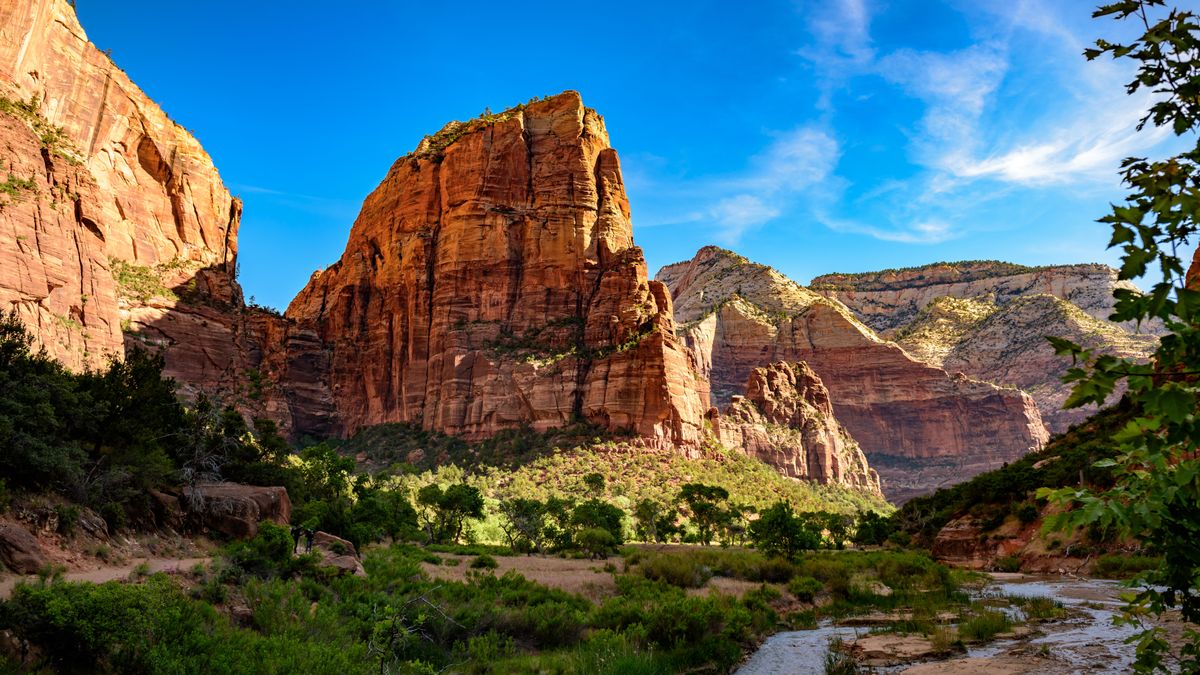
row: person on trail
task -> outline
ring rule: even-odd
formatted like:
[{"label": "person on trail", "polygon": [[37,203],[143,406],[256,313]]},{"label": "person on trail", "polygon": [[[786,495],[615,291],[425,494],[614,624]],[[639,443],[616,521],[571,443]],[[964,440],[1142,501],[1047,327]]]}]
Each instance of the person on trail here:
[{"label": "person on trail", "polygon": [[298,551],[301,539],[301,535],[303,531],[303,529],[297,526],[293,526],[291,529],[291,535],[294,543],[293,550],[294,556]]},{"label": "person on trail", "polygon": [[314,531],[308,528],[305,532],[306,553],[311,553],[314,537]]}]

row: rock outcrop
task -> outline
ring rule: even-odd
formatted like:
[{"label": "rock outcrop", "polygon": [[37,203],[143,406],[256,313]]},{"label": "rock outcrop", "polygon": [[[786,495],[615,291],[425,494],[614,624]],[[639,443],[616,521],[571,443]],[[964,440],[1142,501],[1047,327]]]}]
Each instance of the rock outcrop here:
[{"label": "rock outcrop", "polygon": [[321,566],[333,568],[340,575],[366,576],[365,570],[359,559],[356,549],[351,542],[331,534],[321,531],[314,533],[313,548],[321,558]]},{"label": "rock outcrop", "polygon": [[1049,437],[1034,402],[1022,392],[970,379],[915,360],[895,344],[884,341],[839,303],[805,289],[776,271],[715,247],[705,247],[690,261],[665,267],[656,276],[670,287],[682,336],[686,341],[696,370],[710,387],[700,391],[705,405],[724,404],[740,392],[752,369],[778,361],[805,361],[828,387],[835,415],[859,444],[882,479],[884,492],[891,500],[903,500],[967,478],[1041,447]]},{"label": "rock outcrop", "polygon": [[661,283],[648,280],[642,252],[633,245],[629,210],[616,153],[610,146],[602,118],[583,105],[578,93],[569,92],[467,124],[453,123],[394,164],[381,185],[366,199],[341,260],[315,275],[288,308],[288,353],[279,376],[293,388],[297,430],[313,433],[346,433],[368,424],[415,421],[430,429],[477,439],[525,423],[540,431],[583,418],[611,429],[627,429],[661,444],[695,445],[699,438],[702,412],[683,348],[675,336],[670,297]]},{"label": "rock outcrop", "polygon": [[807,364],[781,362],[752,370],[743,396],[735,396],[721,416],[710,416],[717,435],[726,446],[738,448],[777,468],[786,476],[811,480],[824,484],[841,484],[881,494],[878,475],[869,465],[858,444],[836,419],[827,388]]},{"label": "rock outcrop", "polygon": [[[123,354],[126,332],[156,341],[164,340],[138,309],[153,301],[177,309],[185,292],[193,304],[226,307],[242,303],[234,277],[241,204],[225,189],[211,160],[193,136],[169,118],[107,56],[88,41],[68,0],[5,0],[0,3],[0,144],[5,147],[0,177],[8,176],[0,208],[0,308],[14,308],[51,354],[73,368],[101,365],[107,358]],[[205,335],[180,331],[168,338],[176,344],[191,345],[191,357],[205,358]],[[168,373],[192,374],[181,362],[168,353]]]},{"label": "rock outcrop", "polygon": [[266,521],[281,525],[287,525],[291,517],[292,506],[286,489],[282,487],[262,487],[230,483],[208,483],[186,488],[180,501],[187,514],[197,526],[218,532],[228,537],[240,539],[250,538],[256,535],[260,523]]},{"label": "rock outcrop", "polygon": [[[1072,388],[1060,380],[1072,363],[1069,357],[1057,356],[1045,336],[1064,337],[1104,354],[1133,359],[1147,359],[1156,347],[1162,323],[1156,321],[1141,327],[1107,320],[1114,308],[1114,289],[1136,289],[1131,283],[1117,280],[1117,271],[1103,265],[1079,265],[1033,268],[1005,263],[976,261],[855,275],[831,275],[815,278],[811,288],[846,304],[862,320],[895,341],[917,359],[952,372],[960,372],[972,378],[1020,388],[1034,399],[1049,430],[1058,433],[1087,418],[1096,408],[1061,409]],[[1117,390],[1111,400],[1118,400],[1122,391]]]},{"label": "rock outcrop", "polygon": [[10,571],[20,574],[31,574],[36,573],[46,565],[48,560],[36,537],[25,528],[15,523],[0,523],[0,563]]}]

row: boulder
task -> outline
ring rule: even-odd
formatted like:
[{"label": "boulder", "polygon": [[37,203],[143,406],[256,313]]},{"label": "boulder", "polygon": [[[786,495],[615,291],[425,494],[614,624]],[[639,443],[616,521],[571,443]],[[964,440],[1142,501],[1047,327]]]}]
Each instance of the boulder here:
[{"label": "boulder", "polygon": [[351,542],[322,531],[314,533],[313,548],[322,556],[321,565],[327,567],[332,567],[338,570],[340,574],[348,574],[362,577],[366,577],[365,570],[358,558],[356,549]]},{"label": "boulder", "polygon": [[290,519],[292,506],[285,488],[252,486],[232,483],[210,483],[184,488],[182,503],[188,515],[198,526],[212,530],[232,538],[248,538],[256,536],[259,522],[268,521],[280,525],[287,525]]},{"label": "boulder", "polygon": [[21,574],[32,574],[37,572],[49,562],[36,538],[23,526],[13,523],[0,523],[0,561],[11,571]]}]

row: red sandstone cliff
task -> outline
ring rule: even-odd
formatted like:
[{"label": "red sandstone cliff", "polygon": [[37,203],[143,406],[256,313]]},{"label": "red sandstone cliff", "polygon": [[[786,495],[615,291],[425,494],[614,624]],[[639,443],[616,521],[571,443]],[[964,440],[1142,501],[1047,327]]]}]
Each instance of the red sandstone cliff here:
[{"label": "red sandstone cliff", "polygon": [[0,308],[14,308],[51,354],[73,368],[101,365],[108,357],[122,355],[126,344],[141,343],[167,347],[167,373],[180,379],[187,391],[211,389],[236,377],[243,331],[240,318],[241,292],[233,277],[241,204],[227,192],[209,156],[189,133],[173,121],[87,39],[69,3],[64,0],[3,0],[0,4],[0,140],[5,150],[0,179],[11,173],[9,194],[0,208]]},{"label": "red sandstone cliff", "polygon": [[346,433],[368,424],[413,420],[435,430],[477,438],[524,423],[543,430],[580,417],[613,429],[628,429],[661,443],[693,444],[699,441],[701,410],[684,352],[675,335],[669,296],[662,284],[648,280],[641,250],[633,245],[629,210],[616,153],[610,146],[602,118],[582,104],[579,94],[569,92],[466,125],[453,123],[394,164],[381,185],[367,198],[340,261],[313,277],[286,312],[293,325],[282,381],[303,380],[302,402],[296,405],[296,428],[306,432]]},{"label": "red sandstone cliff", "polygon": [[780,362],[752,370],[743,396],[734,396],[732,402],[720,416],[709,414],[716,434],[728,446],[741,448],[747,453],[777,468],[786,476],[813,480],[820,483],[846,485],[881,494],[878,474],[870,468],[858,444],[836,419],[828,391],[818,376],[806,364]]},{"label": "red sandstone cliff", "polygon": [[657,276],[671,289],[682,336],[686,339],[696,369],[712,388],[701,392],[704,403],[723,403],[740,392],[752,369],[782,360],[806,362],[827,386],[837,418],[861,446],[881,478],[888,498],[903,500],[967,478],[1041,447],[1049,437],[1034,402],[1022,392],[956,376],[913,359],[895,344],[881,340],[839,303],[813,293],[773,270],[716,247],[704,247],[693,260],[664,268]]},{"label": "red sandstone cliff", "polygon": [[[670,295],[662,284],[648,279],[641,251],[634,244],[620,167],[600,117],[571,92],[467,124],[452,123],[397,163],[364,205],[340,262],[315,275],[282,318],[245,308],[234,274],[241,203],[231,197],[200,144],[150,100],[88,40],[66,0],[0,0],[0,141],[6,149],[2,177],[12,174],[0,198],[0,307],[14,307],[49,351],[72,368],[93,367],[137,344],[161,350],[186,395],[204,392],[268,416],[296,432],[342,435],[379,422],[416,421],[427,428],[476,438],[522,424],[543,430],[581,418],[615,429],[629,429],[659,445],[697,448],[702,430],[700,389],[673,323]],[[758,408],[743,410],[746,437],[756,439],[752,424],[794,424],[804,445],[773,447],[772,457],[793,476],[876,489],[878,483],[830,412],[819,382],[803,378],[799,393],[765,386]],[[783,401],[807,414],[784,420],[773,406]]]},{"label": "red sandstone cliff", "polygon": [[[814,279],[812,289],[842,302],[860,319],[925,363],[981,380],[1019,388],[1033,397],[1050,432],[1063,432],[1095,412],[1095,406],[1062,410],[1072,386],[1061,381],[1072,361],[1055,353],[1045,335],[1067,338],[1105,355],[1144,360],[1154,351],[1163,328],[1158,320],[1139,327],[1135,322],[1117,323],[1107,320],[1114,310],[1115,289],[1137,289],[1131,282],[1117,280],[1117,270],[1100,264],[1030,267],[991,261],[954,262],[875,273],[828,275]],[[1124,389],[1117,390],[1109,401],[1118,401]]]}]

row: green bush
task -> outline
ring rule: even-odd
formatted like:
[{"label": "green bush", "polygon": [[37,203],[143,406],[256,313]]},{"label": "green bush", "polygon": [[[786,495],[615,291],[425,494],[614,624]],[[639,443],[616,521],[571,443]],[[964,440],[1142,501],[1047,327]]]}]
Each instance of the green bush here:
[{"label": "green bush", "polygon": [[259,524],[259,530],[256,536],[250,540],[234,542],[226,546],[223,554],[233,566],[244,573],[264,578],[289,576],[294,569],[293,560],[294,543],[288,529],[268,522]]},{"label": "green bush", "polygon": [[485,554],[475,557],[468,566],[473,569],[496,569],[498,566],[498,562],[492,556]]},{"label": "green bush", "polygon": [[1095,576],[1112,579],[1122,579],[1129,578],[1146,571],[1155,569],[1160,566],[1162,559],[1157,557],[1133,554],[1106,554],[1099,557],[1093,565],[1092,572]]},{"label": "green bush", "polygon": [[793,578],[788,584],[788,591],[799,600],[803,602],[812,602],[816,595],[825,589],[825,585],[813,577],[807,576],[799,576]]},{"label": "green bush", "polygon": [[702,564],[692,555],[684,554],[662,554],[649,556],[640,561],[637,567],[638,573],[650,580],[661,581],[680,588],[698,588],[704,586],[713,575],[712,570],[708,567]]},{"label": "green bush", "polygon": [[1017,556],[1011,555],[997,558],[993,563],[993,567],[996,571],[1010,573],[1020,572],[1022,565],[1021,559]]}]

